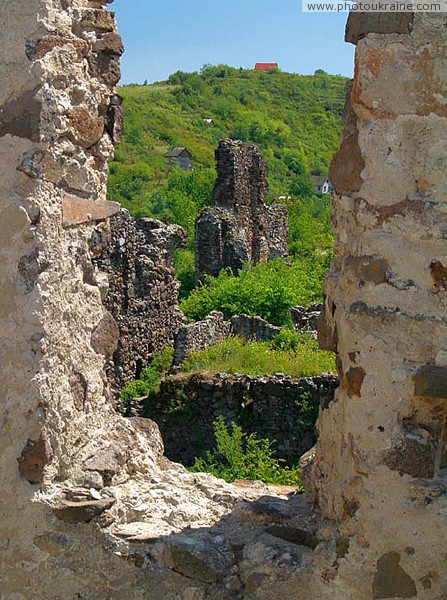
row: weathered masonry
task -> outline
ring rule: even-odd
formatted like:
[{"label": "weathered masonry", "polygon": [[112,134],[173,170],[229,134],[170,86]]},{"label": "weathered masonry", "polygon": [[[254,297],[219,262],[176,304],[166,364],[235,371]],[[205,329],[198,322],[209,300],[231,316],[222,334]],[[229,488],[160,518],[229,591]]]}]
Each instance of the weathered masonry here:
[{"label": "weathered masonry", "polygon": [[264,201],[268,191],[266,163],[262,157],[259,148],[253,145],[247,146],[237,140],[221,140],[215,153],[218,176],[213,194],[216,206],[205,208],[196,220],[196,277],[200,279],[207,274],[216,276],[222,268],[230,267],[235,274],[247,262],[257,263],[261,261],[286,256],[288,252],[288,239],[287,208],[279,204],[266,205]]},{"label": "weathered masonry", "polygon": [[106,201],[107,165],[121,131],[120,101],[115,92],[122,44],[104,0],[3,0],[0,6],[2,52],[0,100],[0,387],[0,596],[8,600],[97,600],[308,599],[355,600],[397,598],[443,600],[447,595],[445,539],[447,535],[446,431],[447,373],[446,321],[447,65],[446,14],[355,14],[349,18],[348,39],[357,43],[356,71],[348,102],[345,135],[330,176],[336,188],[334,222],[337,233],[337,253],[326,284],[325,314],[320,326],[321,342],[337,350],[341,383],[334,400],[320,415],[318,444],[313,465],[307,467],[309,496],[286,495],[288,491],[260,485],[242,488],[189,472],[165,459],[157,427],[151,421],[118,417],[110,402],[105,371],[107,355],[117,342],[117,329],[103,304],[105,279],[92,264],[94,241],[120,207]]}]

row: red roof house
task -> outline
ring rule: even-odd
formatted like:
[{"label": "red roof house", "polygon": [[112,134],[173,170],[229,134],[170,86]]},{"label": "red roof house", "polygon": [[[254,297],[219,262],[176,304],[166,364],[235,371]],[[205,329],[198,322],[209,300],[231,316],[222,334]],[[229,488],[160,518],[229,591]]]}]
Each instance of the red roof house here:
[{"label": "red roof house", "polygon": [[271,69],[278,69],[278,63],[256,63],[255,66],[255,70],[258,71],[267,71]]}]

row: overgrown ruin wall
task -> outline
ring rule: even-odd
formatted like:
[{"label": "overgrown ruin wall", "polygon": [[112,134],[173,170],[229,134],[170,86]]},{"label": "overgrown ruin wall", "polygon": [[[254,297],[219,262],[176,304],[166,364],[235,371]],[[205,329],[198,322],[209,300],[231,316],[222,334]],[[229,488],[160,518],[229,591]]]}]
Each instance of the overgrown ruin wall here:
[{"label": "overgrown ruin wall", "polygon": [[344,140],[331,177],[336,187],[334,222],[337,233],[337,256],[326,285],[326,325],[321,325],[321,339],[337,348],[342,386],[319,420],[320,437],[308,485],[317,510],[313,511],[305,498],[260,484],[238,489],[205,475],[192,474],[163,458],[159,431],[152,422],[118,417],[108,400],[104,355],[96,351],[93,334],[106,315],[101,296],[102,283],[90,279],[91,241],[97,227],[120,209],[105,201],[107,165],[121,127],[119,101],[113,88],[119,76],[118,58],[123,48],[103,0],[4,0],[0,6],[2,54],[0,100],[0,258],[1,262],[0,327],[0,593],[6,600],[136,599],[141,600],[306,599],[357,600],[390,598],[445,599],[447,592],[445,544],[447,504],[445,477],[446,330],[445,219],[447,123],[446,15],[353,15],[348,36],[358,42],[355,75]]},{"label": "overgrown ruin wall", "polygon": [[[186,240],[186,231],[176,225],[167,225],[155,219],[133,219],[123,209],[120,214],[111,218],[110,225],[95,229],[90,246],[95,267],[94,276],[99,283],[103,283],[103,303],[117,323],[117,346],[102,343],[99,349],[109,360],[106,371],[108,379],[115,391],[130,381],[139,378],[142,370],[148,363],[153,352],[160,351],[164,346],[173,344],[175,336],[186,320],[178,305],[178,292],[180,286],[172,266],[173,254]],[[110,315],[94,336],[101,342],[110,340]]]},{"label": "overgrown ruin wall", "polygon": [[247,146],[237,140],[221,140],[215,153],[217,166],[217,179],[213,194],[215,206],[203,210],[196,220],[196,277],[201,280],[205,274],[217,276],[220,271],[228,266],[235,273],[247,262],[257,263],[264,260],[287,256],[288,252],[288,235],[287,210],[283,205],[275,204],[269,206],[264,203],[268,189],[266,170],[266,163],[257,147],[253,145]]},{"label": "overgrown ruin wall", "polygon": [[206,451],[215,449],[216,443],[213,424],[220,415],[227,424],[236,423],[248,434],[256,433],[257,437],[270,439],[276,457],[285,460],[289,466],[296,467],[301,456],[315,444],[315,420],[320,405],[326,407],[333,399],[338,380],[334,374],[325,374],[297,379],[282,375],[252,377],[247,375],[218,373],[193,373],[169,377],[162,381],[159,394],[142,402],[135,401],[131,413],[147,415],[158,424],[163,439],[166,456],[171,460],[188,465],[193,464],[195,457],[205,458]]}]

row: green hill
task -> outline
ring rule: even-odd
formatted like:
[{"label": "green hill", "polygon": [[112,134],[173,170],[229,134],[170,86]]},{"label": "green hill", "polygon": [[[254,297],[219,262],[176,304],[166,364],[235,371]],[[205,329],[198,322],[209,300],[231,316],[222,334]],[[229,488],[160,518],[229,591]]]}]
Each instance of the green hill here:
[{"label": "green hill", "polygon": [[[199,318],[202,312],[216,309],[251,312],[267,317],[278,305],[278,294],[283,296],[284,307],[299,302],[311,302],[320,299],[323,276],[331,258],[333,239],[330,222],[330,197],[315,197],[310,173],[326,175],[331,158],[338,146],[341,134],[345,78],[318,71],[310,77],[276,71],[257,72],[221,66],[204,66],[200,73],[176,72],[165,82],[145,86],[131,85],[119,88],[124,99],[125,133],[110,169],[109,198],[118,201],[135,216],[150,216],[185,227],[189,235],[188,249],[177,251],[175,261],[177,275],[182,283],[181,296],[185,302],[194,287],[194,221],[201,209],[211,203],[215,176],[214,151],[220,138],[236,138],[259,145],[267,162],[270,191],[268,201],[281,196],[293,196],[289,203],[290,260],[274,266],[260,265],[238,280],[225,273],[215,281],[198,287],[183,308],[190,318]],[[164,155],[175,146],[186,146],[193,156],[193,170],[186,172],[168,165]],[[252,289],[255,304],[249,306],[241,305],[244,289]]]},{"label": "green hill", "polygon": [[[168,81],[145,86],[132,85],[121,87],[119,92],[124,98],[126,134],[117,151],[110,172],[109,198],[120,202],[134,214],[158,214],[170,221],[173,217],[159,193],[168,186],[171,191],[178,188],[187,193],[186,187],[198,188],[194,201],[200,205],[208,202],[214,178],[214,150],[220,138],[231,137],[259,145],[268,164],[271,199],[280,195],[303,195],[303,176],[311,172],[325,175],[332,156],[339,144],[344,96],[345,78],[318,71],[312,76],[303,76],[277,71],[259,72],[221,66],[204,66],[200,73],[177,72],[169,77]],[[193,155],[194,178],[181,178],[182,184],[169,169],[164,156],[173,146],[186,146]],[[204,119],[213,119],[209,125]]]}]

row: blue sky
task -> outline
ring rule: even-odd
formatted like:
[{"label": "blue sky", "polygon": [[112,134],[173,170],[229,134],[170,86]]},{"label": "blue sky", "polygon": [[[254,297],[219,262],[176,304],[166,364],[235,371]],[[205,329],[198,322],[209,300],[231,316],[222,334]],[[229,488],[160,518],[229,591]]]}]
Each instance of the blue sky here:
[{"label": "blue sky", "polygon": [[119,29],[127,49],[122,61],[123,83],[163,80],[177,70],[190,71],[199,70],[205,63],[215,64],[224,63],[236,67],[253,68],[255,62],[278,62],[281,70],[303,74],[313,73],[316,69],[321,68],[330,73],[351,76],[353,71],[353,46],[344,42],[344,30],[347,14],[301,13],[300,0],[172,0],[168,1],[140,0],[116,0],[112,6],[117,14]]}]

